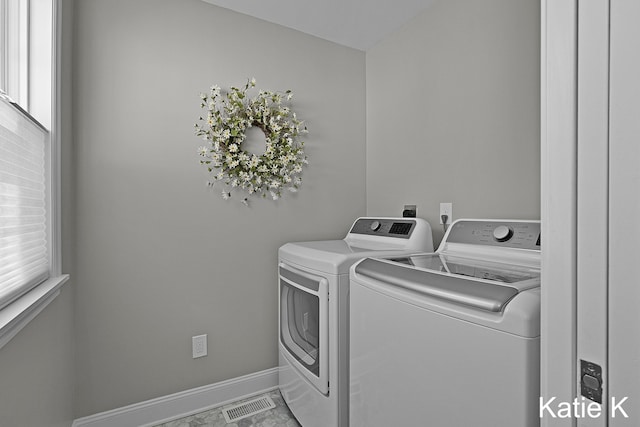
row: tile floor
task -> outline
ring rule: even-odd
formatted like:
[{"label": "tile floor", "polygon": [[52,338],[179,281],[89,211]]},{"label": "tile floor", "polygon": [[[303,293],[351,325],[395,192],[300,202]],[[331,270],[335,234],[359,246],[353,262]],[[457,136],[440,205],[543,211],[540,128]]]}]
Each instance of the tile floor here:
[{"label": "tile floor", "polygon": [[[284,402],[284,401],[278,389],[267,393],[276,405],[275,408],[260,413],[250,417],[239,420],[235,423],[227,424],[222,411],[225,407],[243,402],[243,399],[224,406],[158,425],[154,427],[300,427],[300,425],[295,419]],[[248,399],[249,400],[258,396],[254,396]]]}]

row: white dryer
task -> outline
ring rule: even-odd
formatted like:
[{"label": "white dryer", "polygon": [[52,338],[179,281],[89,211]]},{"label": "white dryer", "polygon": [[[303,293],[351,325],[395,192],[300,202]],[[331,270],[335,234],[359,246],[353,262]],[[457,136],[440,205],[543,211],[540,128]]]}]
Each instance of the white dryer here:
[{"label": "white dryer", "polygon": [[540,327],[540,223],[535,221],[458,220],[451,225],[436,253],[386,259],[367,258],[352,266],[350,280],[350,427],[425,426],[450,427],[468,426],[481,427],[538,427]]},{"label": "white dryer", "polygon": [[354,223],[345,238],[341,240],[298,242],[285,244],[279,250],[279,386],[284,399],[297,420],[305,427],[344,427],[348,426],[349,302],[349,267],[360,259],[370,256],[400,256],[433,250],[432,235],[428,222],[418,218],[359,218]]}]

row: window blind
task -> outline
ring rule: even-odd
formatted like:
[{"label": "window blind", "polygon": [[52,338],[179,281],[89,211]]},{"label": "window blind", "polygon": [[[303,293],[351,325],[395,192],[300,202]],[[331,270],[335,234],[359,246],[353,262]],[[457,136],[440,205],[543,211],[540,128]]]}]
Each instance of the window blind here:
[{"label": "window blind", "polygon": [[49,133],[13,105],[0,97],[0,309],[13,300],[48,278],[49,270],[49,260],[47,242],[46,185],[45,172],[45,148]]}]

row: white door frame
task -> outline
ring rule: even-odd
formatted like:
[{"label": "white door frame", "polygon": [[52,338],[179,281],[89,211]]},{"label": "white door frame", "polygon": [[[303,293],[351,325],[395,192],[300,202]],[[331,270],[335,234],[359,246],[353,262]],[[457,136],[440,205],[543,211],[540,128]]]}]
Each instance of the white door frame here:
[{"label": "white door frame", "polygon": [[640,292],[636,267],[639,259],[640,217],[640,170],[637,163],[640,158],[640,145],[637,140],[640,133],[640,85],[637,80],[640,73],[640,59],[637,46],[640,33],[637,22],[640,15],[640,3],[636,0],[611,0],[610,19],[611,26],[610,37],[610,100],[609,159],[610,163],[609,186],[609,281],[608,298],[609,306],[608,357],[608,386],[610,402],[610,413],[613,409],[612,400],[619,402],[626,397],[630,398],[623,406],[630,418],[626,419],[620,413],[610,414],[609,427],[638,425],[640,414],[640,374],[637,369],[640,358]]},{"label": "white door frame", "polygon": [[[542,79],[541,83],[542,165],[542,314],[541,395],[545,401],[553,397],[562,402],[569,402],[580,395],[580,359],[600,365],[602,369],[602,414],[595,418],[564,418],[542,417],[541,426],[594,427],[637,425],[640,414],[638,360],[640,356],[640,289],[637,285],[638,242],[640,238],[640,170],[637,165],[640,152],[637,138],[640,133],[640,85],[637,77],[640,72],[640,57],[637,52],[637,41],[640,37],[637,20],[640,15],[640,4],[635,0],[582,0],[556,0],[542,0]],[[613,406],[628,397],[625,410],[631,418],[624,418]]]},{"label": "white door frame", "polygon": [[[576,292],[577,177],[577,0],[543,0],[541,4],[541,222],[542,229],[541,344],[541,399],[547,400],[555,397],[559,401],[571,402],[576,394],[576,321],[577,317]],[[541,427],[575,426],[575,420],[546,417],[541,418]]]}]

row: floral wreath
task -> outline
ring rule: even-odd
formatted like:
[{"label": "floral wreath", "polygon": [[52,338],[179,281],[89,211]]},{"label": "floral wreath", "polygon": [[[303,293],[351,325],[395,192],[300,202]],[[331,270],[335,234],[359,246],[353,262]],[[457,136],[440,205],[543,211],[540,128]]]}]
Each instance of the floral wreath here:
[{"label": "floral wreath", "polygon": [[[195,134],[209,142],[207,146],[199,147],[200,163],[206,166],[213,178],[206,183],[212,187],[220,180],[226,185],[221,195],[225,199],[231,199],[231,190],[240,189],[247,191],[249,195],[258,194],[265,198],[269,193],[273,200],[279,199],[285,189],[296,193],[302,182],[300,175],[303,167],[308,162],[303,150],[304,142],[298,140],[299,135],[308,133],[306,127],[282,100],[290,101],[293,95],[290,89],[283,93],[260,90],[257,96],[251,98],[247,96],[247,92],[256,85],[256,80],[252,78],[241,89],[233,87],[223,96],[218,85],[211,86],[209,94],[202,93],[200,107],[207,110],[207,118],[199,117],[199,123],[195,123]],[[264,131],[266,143],[265,152],[260,155],[250,153],[242,149],[242,144],[246,137],[246,130],[254,126]],[[248,197],[241,201],[248,206]]]}]

